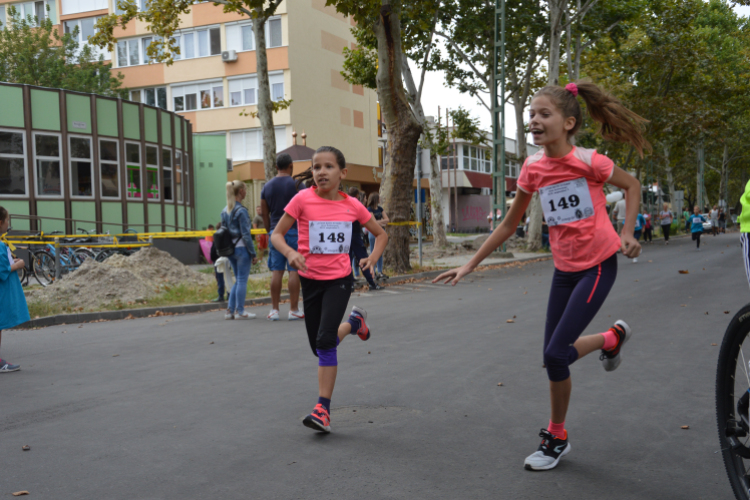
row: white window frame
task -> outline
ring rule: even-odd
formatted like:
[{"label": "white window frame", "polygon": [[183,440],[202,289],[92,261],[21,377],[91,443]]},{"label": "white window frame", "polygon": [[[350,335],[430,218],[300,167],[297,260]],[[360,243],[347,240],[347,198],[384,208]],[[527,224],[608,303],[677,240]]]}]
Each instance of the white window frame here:
[{"label": "white window frame", "polygon": [[[227,99],[228,97],[229,107],[252,106],[257,106],[258,102],[258,82],[257,73],[246,75],[228,78],[227,77],[228,85]],[[284,100],[286,93],[285,80],[283,71],[274,71],[269,73],[269,85],[271,92],[272,101]],[[245,91],[251,89],[254,91],[255,103],[250,103],[245,100]],[[281,99],[273,99],[273,93],[274,85],[281,85]],[[233,104],[232,97],[232,93],[240,92],[241,104]],[[225,108],[227,100],[225,98]]]},{"label": "white window frame", "polygon": [[[221,25],[208,25],[184,30],[180,30],[175,33],[173,37],[176,41],[176,45],[181,49],[179,54],[173,54],[174,61],[183,60],[197,59],[205,57],[215,57],[220,56],[223,49],[221,42]],[[215,54],[211,54],[211,36],[210,32],[215,29],[219,31],[219,51]],[[187,57],[187,46],[185,42],[185,35],[192,35],[193,57]],[[201,55],[200,32],[206,32],[206,55]]]},{"label": "white window frame", "polygon": [[[162,197],[165,203],[175,204],[174,177],[174,152],[172,148],[168,147],[162,147],[160,151],[161,156],[160,160],[162,164],[162,173],[169,171],[170,173],[170,184],[171,198],[169,199],[165,196],[162,190]],[[168,152],[170,156],[170,165],[168,168],[164,162],[164,152]],[[164,189],[164,186],[161,187]]]},{"label": "white window frame", "polygon": [[[263,140],[261,128],[254,128],[250,129],[232,130],[227,133],[230,139],[229,147],[229,151],[233,161],[249,161],[262,159],[262,142]],[[248,143],[246,139],[248,133],[256,133],[257,141],[256,146],[259,157],[255,158],[248,154]],[[274,126],[274,136],[277,152],[282,150],[289,146],[285,143],[280,148],[278,139],[281,134],[285,139],[286,130],[286,126]],[[242,134],[242,139],[244,146],[244,157],[238,158],[233,155],[236,146],[235,141],[238,137],[239,134]]]},{"label": "white window frame", "polygon": [[[144,36],[124,38],[119,39],[115,45],[115,50],[114,57],[112,60],[114,67],[122,68],[136,66],[152,64],[157,64],[157,62],[150,59],[146,52],[148,45],[145,48],[143,43],[145,39],[150,39],[152,42],[159,39],[159,37],[152,35],[148,35]],[[131,42],[135,42],[138,54],[138,62],[131,64]],[[120,64],[120,44],[124,44],[126,48],[125,60],[128,64],[124,65]]]},{"label": "white window frame", "polygon": [[14,129],[0,128],[0,132],[15,133],[22,135],[22,144],[23,152],[22,154],[6,153],[0,153],[0,158],[22,159],[24,166],[24,195],[12,194],[4,194],[0,195],[4,198],[6,197],[11,198],[28,198],[30,194],[29,177],[29,167],[27,157],[27,153],[26,134],[24,130]]},{"label": "white window frame", "polygon": [[[93,136],[72,134],[68,134],[68,169],[70,173],[69,180],[70,195],[72,199],[85,199],[89,200],[95,198],[96,192],[96,187],[94,171],[95,167],[95,163],[93,143]],[[87,160],[84,158],[73,158],[72,151],[71,140],[75,138],[78,139],[85,139],[89,141],[89,162],[91,165],[90,169],[92,194],[87,196],[75,194],[78,189],[74,189],[73,180],[73,169],[72,165],[73,161]]]},{"label": "white window frame", "polygon": [[[141,143],[136,141],[124,141],[123,162],[125,173],[125,181],[126,185],[125,196],[125,201],[132,201],[141,202],[143,199],[143,187],[144,175],[143,177],[144,152],[141,147]],[[129,144],[137,145],[139,152],[139,167],[141,187],[141,196],[140,198],[128,196],[129,173],[128,168],[127,148]]]},{"label": "white window frame", "polygon": [[[65,173],[62,151],[62,136],[60,133],[35,131],[32,133],[33,149],[33,157],[35,173],[34,177],[36,182],[34,187],[36,196],[36,198],[57,199],[64,199]],[[39,173],[37,170],[37,160],[55,161],[56,159],[59,163],[60,173],[60,195],[39,194]],[[37,156],[36,151],[36,137],[40,135],[53,136],[58,137],[59,156],[55,157],[41,156]]]},{"label": "white window frame", "polygon": [[[98,147],[99,157],[97,163],[99,170],[99,189],[101,199],[108,200],[121,199],[122,197],[121,189],[122,177],[121,179],[122,173],[120,166],[120,157],[119,144],[120,146],[119,140],[112,138],[101,137],[98,139],[99,143],[99,149]],[[118,173],[117,186],[117,191],[118,193],[116,197],[107,196],[104,194],[105,190],[103,188],[103,178],[101,174],[101,167],[103,164],[110,165],[114,165],[116,168]],[[117,160],[103,160],[101,157],[101,153],[102,149],[101,144],[104,141],[113,142],[116,148]]]},{"label": "white window frame", "polygon": [[[237,52],[247,52],[256,50],[256,46],[254,36],[254,30],[251,38],[252,42],[252,48],[244,48],[242,32],[244,27],[248,27],[253,30],[253,21],[239,21],[241,22],[225,23],[227,50],[234,50]],[[268,19],[266,23],[265,35],[266,47],[268,49],[280,47],[284,47],[283,36],[283,24],[281,21],[281,16],[273,16]],[[271,22],[278,22],[280,33],[280,41],[279,45],[271,45]]]},{"label": "white window frame", "polygon": [[183,184],[182,182],[184,197],[183,195],[185,205],[189,205],[190,201],[189,182],[189,171],[188,164],[189,156],[186,151],[182,155],[183,161],[182,166],[183,180]]},{"label": "white window frame", "polygon": [[[109,9],[109,4],[108,0],[61,0],[61,15],[77,14],[87,12],[99,10]],[[115,8],[116,6],[116,0],[115,2]]]},{"label": "white window frame", "polygon": [[[150,202],[155,203],[160,203],[162,195],[161,188],[161,172],[159,164],[161,159],[160,156],[161,152],[159,146],[153,143],[146,143],[145,165],[146,171],[146,178],[148,178],[148,171],[149,167],[155,167],[157,172],[156,179],[156,190],[158,194],[158,198],[154,199],[147,196],[146,195],[146,199]],[[157,160],[157,164],[148,164],[148,148],[155,148],[157,152],[156,151]],[[146,188],[147,192],[150,188],[150,186]]]},{"label": "white window frame", "polygon": [[[44,0],[35,0],[28,2],[23,2],[12,4],[5,4],[7,5],[16,7],[21,19],[26,20],[29,15],[37,18],[37,24],[32,24],[33,27],[39,27],[41,21],[50,18],[46,8],[48,3]],[[36,4],[42,3],[43,16],[40,18],[36,10]],[[26,11],[27,6],[31,6],[31,12]]]},{"label": "white window frame", "polygon": [[[98,59],[99,55],[103,55],[105,61],[111,61],[111,53],[105,48],[101,48],[95,45],[88,44],[88,38],[83,41],[83,31],[81,22],[85,19],[94,19],[94,24],[96,24],[96,21],[105,16],[91,16],[89,17],[62,21],[63,27],[63,32],[67,34],[66,28],[69,23],[77,25],[79,30],[77,41],[79,45],[78,54],[82,50],[84,45],[89,45],[95,58]],[[98,31],[94,25],[94,33]],[[72,36],[72,29],[70,33]]]},{"label": "white window frame", "polygon": [[[129,95],[129,99],[134,102],[143,103],[144,105],[151,106],[161,109],[165,110],[169,110],[169,101],[167,87],[165,86],[159,86],[155,87],[147,87],[143,88],[131,89]],[[154,90],[154,105],[147,104],[144,97],[147,90]],[[165,100],[165,107],[163,108],[158,105],[158,91],[162,89],[164,90]],[[139,96],[138,100],[134,99],[134,93],[139,92]]]},{"label": "white window frame", "polygon": [[[185,204],[184,187],[185,184],[184,179],[184,167],[183,160],[184,156],[181,150],[175,149],[173,152],[173,186],[174,190],[173,195],[177,204],[183,205]],[[179,184],[180,188],[178,192],[177,188],[178,184],[177,179],[178,171],[180,176],[180,180]],[[181,168],[177,168],[177,159],[179,155],[180,160],[179,164]]]},{"label": "white window frame", "polygon": [[[171,91],[171,102],[172,110],[178,113],[196,111],[205,111],[213,109],[220,109],[226,107],[226,97],[224,94],[224,85],[221,79],[206,80],[191,82],[187,82],[174,85],[170,85]],[[201,92],[209,91],[210,106],[206,108],[201,107]],[[196,95],[196,108],[192,109],[187,109],[186,95]],[[215,99],[214,90],[217,88],[221,88],[222,94],[222,106],[214,106]],[[183,97],[183,109],[178,111],[175,102],[178,97]]]}]

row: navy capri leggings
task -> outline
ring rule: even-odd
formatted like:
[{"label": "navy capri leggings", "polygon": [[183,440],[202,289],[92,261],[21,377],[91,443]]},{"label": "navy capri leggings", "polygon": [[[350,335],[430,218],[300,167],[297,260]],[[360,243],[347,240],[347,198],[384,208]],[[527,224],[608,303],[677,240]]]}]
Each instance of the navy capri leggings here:
[{"label": "navy capri leggings", "polygon": [[578,360],[578,351],[572,346],[595,316],[611,290],[617,275],[617,254],[615,253],[603,262],[586,270],[575,272],[565,272],[555,269],[553,277],[546,319],[544,347],[544,360],[550,381],[557,382],[566,380],[570,376],[569,365]]}]

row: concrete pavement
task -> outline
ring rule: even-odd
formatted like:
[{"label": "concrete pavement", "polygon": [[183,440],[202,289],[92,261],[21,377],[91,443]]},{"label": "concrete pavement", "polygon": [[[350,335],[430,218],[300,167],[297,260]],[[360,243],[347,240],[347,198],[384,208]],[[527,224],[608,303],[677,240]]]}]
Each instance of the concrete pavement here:
[{"label": "concrete pavement", "polygon": [[[732,314],[750,299],[736,234],[705,238],[705,250],[697,253],[689,240],[646,246],[637,265],[620,258],[619,276],[609,298],[586,333],[601,332],[622,316],[634,329],[634,339],[623,351],[623,365],[615,372],[606,374],[594,354],[572,366],[574,389],[568,421],[572,451],[554,471],[534,473],[523,470],[523,459],[535,450],[549,414],[547,382],[541,351],[546,303],[553,266],[549,261],[473,274],[455,288],[413,282],[353,297],[351,303],[367,308],[374,336],[367,342],[348,337],[339,349],[339,380],[333,399],[332,434],[323,437],[302,426],[299,420],[314,407],[317,395],[316,360],[310,353],[302,323],[222,320],[220,312],[3,332],[2,357],[22,365],[22,372],[0,375],[0,498],[25,489],[36,499],[297,499],[319,498],[400,499],[727,499],[732,498],[718,450],[714,409],[714,378],[718,346]],[[251,310],[264,317],[266,307]]]}]

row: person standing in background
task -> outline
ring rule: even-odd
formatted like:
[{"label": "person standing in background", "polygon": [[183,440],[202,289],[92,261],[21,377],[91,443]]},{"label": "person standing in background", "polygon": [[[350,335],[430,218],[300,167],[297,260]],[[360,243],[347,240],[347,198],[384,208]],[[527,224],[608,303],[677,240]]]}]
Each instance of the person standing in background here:
[{"label": "person standing in background", "polygon": [[[350,250],[350,257],[352,260],[353,273],[358,279],[360,267],[359,263],[362,259],[366,259],[368,255],[362,236],[362,228],[358,221],[352,222],[352,240]],[[361,271],[369,285],[369,290],[379,290],[384,288],[375,282],[372,275],[369,270],[365,269]],[[361,200],[360,191],[355,187],[350,187],[348,192],[349,196],[356,200]]]},{"label": "person standing in background", "polygon": [[[27,303],[17,271],[25,266],[23,259],[14,259],[10,249],[0,240],[0,302],[2,306],[0,310],[0,342],[3,329],[12,328],[30,320]],[[10,230],[10,217],[8,211],[0,206],[0,237]],[[20,365],[14,365],[0,358],[0,373],[14,372],[20,370]]]},{"label": "person standing in background", "polygon": [[720,208],[719,211],[718,224],[719,222],[719,232],[724,233],[725,233],[726,225],[726,217],[723,208]]},{"label": "person standing in background", "polygon": [[[372,213],[377,223],[384,229],[390,221],[387,215],[383,209],[379,204],[379,194],[375,192],[370,194],[367,205],[368,211]],[[381,255],[377,263],[376,279],[387,279],[388,277],[383,274],[383,259]],[[375,238],[370,238],[370,253],[372,254],[375,244]]]},{"label": "person standing in background", "polygon": [[690,216],[690,212],[685,208],[684,207],[683,214],[683,219],[685,226],[685,231],[689,233],[691,228]]},{"label": "person standing in background", "polygon": [[660,222],[664,237],[665,241],[665,244],[669,245],[669,240],[671,225],[673,220],[673,216],[671,212],[668,207],[668,203],[664,203],[663,208],[659,215],[660,219]]},{"label": "person standing in background", "polygon": [[[263,257],[266,252],[268,248],[269,243],[268,234],[260,234],[256,235],[256,239],[258,246],[260,257]],[[256,215],[252,221],[252,229],[264,229],[264,220],[262,216],[262,210],[261,206],[256,206]]]},{"label": "person standing in background", "polygon": [[651,215],[645,210],[642,215],[644,219],[645,223],[643,228],[644,242],[652,243],[652,237],[653,227],[651,223]]},{"label": "person standing in background", "polygon": [[711,231],[713,236],[717,236],[716,235],[718,231],[718,210],[717,206],[713,206],[712,210],[710,211],[709,216],[711,223]]},{"label": "person standing in background", "polygon": [[626,202],[624,196],[623,199],[616,203],[613,215],[615,216],[617,225],[617,231],[618,235],[621,234],[622,229],[624,225],[626,212]]},{"label": "person standing in background", "polygon": [[[224,274],[218,272],[214,265],[214,273],[217,284],[218,297],[211,302],[224,302],[225,288],[225,279]],[[210,251],[210,259],[212,264],[215,264],[219,257],[216,249],[216,245],[213,240],[213,236],[211,236],[212,245]],[[216,225],[216,231],[222,227],[221,221]],[[213,230],[213,225],[209,225],[209,229]]]}]

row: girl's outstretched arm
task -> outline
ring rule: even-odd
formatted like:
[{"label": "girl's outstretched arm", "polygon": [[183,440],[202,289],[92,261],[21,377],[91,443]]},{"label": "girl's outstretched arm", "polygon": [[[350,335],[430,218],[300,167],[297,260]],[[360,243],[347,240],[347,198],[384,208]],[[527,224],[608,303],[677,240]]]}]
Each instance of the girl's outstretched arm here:
[{"label": "girl's outstretched arm", "polygon": [[519,223],[530,202],[532,195],[523,191],[518,189],[512,204],[506,216],[468,263],[463,266],[444,272],[432,281],[434,283],[445,280],[444,283],[450,282],[453,285],[457,284],[463,277],[471,272],[488,256],[514,234]]},{"label": "girl's outstretched arm", "polygon": [[625,223],[621,232],[621,250],[624,255],[629,258],[636,258],[641,252],[641,246],[634,237],[634,232],[635,222],[639,210],[641,198],[641,184],[637,179],[619,167],[615,166],[611,177],[607,182],[626,191],[626,212]]}]

